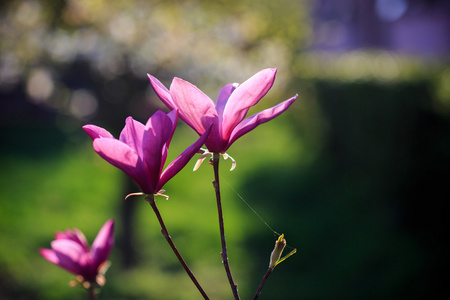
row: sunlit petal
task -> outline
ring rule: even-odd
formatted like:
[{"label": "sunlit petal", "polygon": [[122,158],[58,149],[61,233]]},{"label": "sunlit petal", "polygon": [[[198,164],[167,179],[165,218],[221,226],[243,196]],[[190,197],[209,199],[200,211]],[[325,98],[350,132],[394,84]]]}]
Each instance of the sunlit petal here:
[{"label": "sunlit petal", "polygon": [[111,133],[104,129],[95,125],[86,125],[82,127],[85,131],[91,138],[93,140],[97,138],[114,138]]},{"label": "sunlit petal", "polygon": [[231,135],[228,144],[229,145],[233,144],[238,138],[247,133],[255,128],[259,125],[269,121],[276,117],[282,113],[297,99],[298,95],[297,95],[271,108],[267,109],[252,116],[246,119],[236,126]]},{"label": "sunlit petal", "polygon": [[227,102],[223,113],[222,130],[221,134],[223,139],[227,140],[231,134],[232,130],[243,120],[250,107],[256,104],[271,88],[275,79],[277,69],[266,69],[259,72],[237,87],[230,96]]},{"label": "sunlit petal", "polygon": [[123,142],[134,150],[138,155],[142,160],[143,158],[142,145],[142,141],[145,129],[145,126],[141,123],[135,120],[131,117],[126,118],[126,124],[120,135],[119,141]]},{"label": "sunlit petal", "polygon": [[[167,141],[171,139],[173,132],[173,124],[171,119],[163,111],[157,111],[147,122],[142,144],[142,150],[144,154],[144,158],[143,162],[147,175],[148,180],[151,182],[153,189],[150,193],[154,193],[159,189],[155,188],[158,184],[167,153],[167,149],[164,149]],[[163,152],[165,156],[163,158]]]},{"label": "sunlit petal", "polygon": [[180,118],[195,130],[200,135],[204,133],[211,123],[217,120],[217,115],[213,101],[195,86],[179,78],[174,78],[170,88],[170,92],[174,105],[179,111]]},{"label": "sunlit petal", "polygon": [[176,107],[172,99],[169,91],[158,79],[153,76],[149,74],[147,74],[148,77],[153,88],[155,92],[165,105],[169,107],[170,109],[174,109]]}]

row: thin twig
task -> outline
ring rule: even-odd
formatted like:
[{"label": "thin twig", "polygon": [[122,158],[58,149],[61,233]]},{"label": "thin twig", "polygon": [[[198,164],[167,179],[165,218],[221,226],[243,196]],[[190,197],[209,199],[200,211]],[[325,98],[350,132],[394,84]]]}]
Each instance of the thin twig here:
[{"label": "thin twig", "polygon": [[93,283],[90,283],[89,288],[87,288],[87,290],[89,297],[90,300],[95,300],[97,295],[95,289],[95,287]]},{"label": "thin twig", "polygon": [[217,204],[219,221],[219,225],[221,238],[222,251],[221,253],[222,261],[224,265],[226,272],[235,300],[240,299],[238,294],[237,285],[234,281],[232,277],[231,271],[229,266],[228,259],[226,243],[223,217],[221,200],[219,178],[219,160],[220,156],[219,153],[213,153],[213,160],[212,158],[215,179],[213,183],[215,189]]},{"label": "thin twig", "polygon": [[168,232],[163,220],[154,200],[154,195],[149,195],[144,198],[149,202],[149,203],[153,209],[156,215],[161,227],[161,232],[162,234],[166,239],[175,254],[185,270],[188,275],[191,279],[194,284],[202,295],[204,299],[209,299],[209,298],[205,292],[188,266],[177,249],[171,238],[171,237]]},{"label": "thin twig", "polygon": [[253,298],[251,299],[256,300],[258,298],[261,293],[261,291],[266,281],[272,272],[274,270],[271,268],[269,268],[263,278]]}]

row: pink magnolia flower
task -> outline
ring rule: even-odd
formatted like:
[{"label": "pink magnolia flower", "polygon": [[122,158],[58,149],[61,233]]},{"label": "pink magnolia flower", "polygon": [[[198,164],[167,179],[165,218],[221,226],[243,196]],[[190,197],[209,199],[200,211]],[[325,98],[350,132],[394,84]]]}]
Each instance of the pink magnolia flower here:
[{"label": "pink magnolia flower", "polygon": [[245,119],[244,119],[250,107],[258,103],[261,98],[267,93],[272,86],[275,79],[276,69],[266,69],[259,72],[240,85],[236,84],[227,84],[220,90],[216,104],[206,95],[195,86],[179,78],[174,78],[169,90],[156,78],[148,74],[151,84],[156,93],[163,102],[171,109],[178,109],[180,118],[191,127],[200,135],[204,133],[210,124],[213,124],[211,132],[205,144],[209,151],[224,154],[227,149],[239,138],[261,124],[271,120],[286,110],[294,101],[299,96],[297,95],[271,108],[264,110]]},{"label": "pink magnolia flower", "polygon": [[104,159],[111,164],[120,169],[137,183],[144,194],[158,194],[163,185],[181,170],[197,152],[204,143],[211,129],[206,129],[202,136],[175,159],[162,171],[167,157],[168,148],[176,127],[178,114],[175,109],[168,114],[158,111],[150,117],[145,125],[129,117],[126,120],[126,124],[120,135],[119,140],[115,139],[109,132],[104,129],[94,125],[85,125],[83,128],[93,140],[93,146],[95,151]]},{"label": "pink magnolia flower", "polygon": [[114,220],[110,219],[101,228],[91,247],[90,247],[83,233],[77,229],[71,230],[67,230],[64,232],[57,232],[55,235],[55,240],[51,242],[51,249],[39,249],[42,256],[50,262],[57,265],[74,274],[82,276],[85,281],[96,282],[97,275],[101,272],[101,268],[107,259],[114,244]]}]

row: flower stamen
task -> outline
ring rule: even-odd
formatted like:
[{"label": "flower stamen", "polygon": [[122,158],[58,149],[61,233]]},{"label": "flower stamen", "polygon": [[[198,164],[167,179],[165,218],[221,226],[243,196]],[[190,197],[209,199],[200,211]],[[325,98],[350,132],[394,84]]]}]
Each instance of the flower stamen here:
[{"label": "flower stamen", "polygon": [[[206,158],[209,156],[213,157],[213,152],[210,152],[209,150],[201,148],[197,153],[201,154],[200,158],[197,161],[194,167],[193,171],[196,171],[201,165],[205,159]],[[232,161],[232,165],[230,171],[234,170],[236,166],[236,162],[231,156],[226,153],[220,153],[226,161],[228,158]],[[212,164],[211,162],[210,160],[210,164]]]},{"label": "flower stamen", "polygon": [[213,153],[208,151],[207,149],[200,148],[197,153],[201,154],[200,158],[197,161],[194,167],[193,171],[199,170],[198,169],[201,165],[207,156],[212,156]]},{"label": "flower stamen", "polygon": [[224,154],[221,154],[224,158],[226,161],[229,157],[232,162],[232,165],[230,169],[230,171],[234,170],[236,166],[236,162],[231,156],[226,153],[222,153]]},{"label": "flower stamen", "polygon": [[142,192],[134,192],[136,193],[131,193],[126,196],[125,199],[125,200],[132,196],[140,196],[145,194]]},{"label": "flower stamen", "polygon": [[169,196],[164,194],[165,190],[163,189],[159,190],[156,194],[153,195],[156,196],[161,196],[165,198],[167,201],[169,198]]}]

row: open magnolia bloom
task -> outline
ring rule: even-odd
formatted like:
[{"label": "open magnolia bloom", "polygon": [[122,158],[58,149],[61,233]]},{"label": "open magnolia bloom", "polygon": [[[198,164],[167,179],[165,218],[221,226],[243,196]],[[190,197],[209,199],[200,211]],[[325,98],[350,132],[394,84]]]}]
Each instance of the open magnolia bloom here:
[{"label": "open magnolia bloom", "polygon": [[297,99],[297,95],[275,106],[245,118],[250,107],[255,105],[271,88],[275,79],[277,69],[266,69],[259,72],[241,84],[227,84],[220,91],[216,103],[196,87],[190,83],[179,78],[174,78],[169,90],[156,78],[148,74],[152,86],[159,98],[171,109],[177,109],[181,119],[191,127],[201,136],[212,123],[212,130],[205,143],[209,153],[217,153],[224,154],[231,145],[239,138],[259,125],[271,120],[286,110]]},{"label": "open magnolia bloom", "polygon": [[101,228],[91,247],[89,245],[83,233],[77,229],[71,230],[67,230],[64,232],[57,232],[55,235],[55,240],[51,242],[51,249],[39,249],[42,256],[51,263],[55,264],[72,273],[81,276],[83,281],[87,281],[92,283],[97,282],[99,274],[102,278],[104,272],[103,268],[113,246],[114,242],[114,220],[110,219]]},{"label": "open magnolia bloom", "polygon": [[121,170],[136,182],[144,194],[158,194],[165,183],[178,173],[189,161],[197,152],[204,143],[209,134],[211,129],[207,128],[200,138],[175,159],[163,170],[167,156],[169,145],[175,130],[177,121],[177,111],[174,110],[167,114],[159,110],[151,116],[145,125],[129,117],[126,120],[126,124],[117,141],[109,132],[104,129],[94,125],[85,125],[83,128],[93,140],[93,146],[95,151],[104,159]]}]

